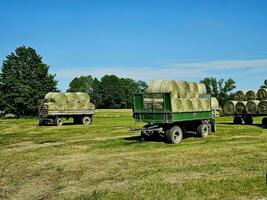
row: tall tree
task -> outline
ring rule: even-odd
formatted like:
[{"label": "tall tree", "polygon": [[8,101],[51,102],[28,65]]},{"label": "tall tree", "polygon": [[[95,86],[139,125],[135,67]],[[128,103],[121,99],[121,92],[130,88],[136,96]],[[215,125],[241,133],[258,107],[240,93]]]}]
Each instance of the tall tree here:
[{"label": "tall tree", "polygon": [[31,115],[37,113],[37,105],[38,99],[43,98],[46,93],[52,91],[56,90],[57,81],[54,80],[55,75],[48,74],[49,66],[42,62],[42,57],[36,53],[36,50],[30,47],[21,46],[16,49],[16,50],[6,57],[6,58],[3,62],[2,71],[0,75],[0,79],[2,84],[3,101],[4,101],[6,111],[14,113],[18,115]]},{"label": "tall tree", "polygon": [[91,95],[93,92],[93,79],[91,75],[87,75],[89,76],[84,76],[76,77],[71,81],[69,85],[69,89],[66,91],[71,92],[85,92]]},{"label": "tall tree", "polygon": [[206,85],[207,93],[208,93],[217,98],[220,104],[222,104],[226,101],[232,98],[233,98],[233,93],[231,93],[232,90],[236,88],[235,83],[236,82],[232,79],[231,78],[227,80],[222,79],[218,80],[216,78],[212,77],[207,77],[200,81],[200,82]]}]

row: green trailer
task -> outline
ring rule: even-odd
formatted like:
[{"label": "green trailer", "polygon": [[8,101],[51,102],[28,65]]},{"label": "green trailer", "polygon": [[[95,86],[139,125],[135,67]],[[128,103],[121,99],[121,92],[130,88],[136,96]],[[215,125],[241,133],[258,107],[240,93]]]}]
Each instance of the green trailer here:
[{"label": "green trailer", "polygon": [[[181,142],[184,134],[189,133],[194,133],[199,135],[204,138],[208,137],[208,133],[215,133],[216,131],[215,112],[211,108],[206,111],[188,112],[172,112],[171,99],[171,93],[145,93],[143,94],[134,94],[133,99],[133,116],[135,121],[139,122],[143,122],[147,123],[141,130],[141,136],[144,141],[156,135],[166,138],[168,142],[173,143],[177,143]],[[202,98],[208,98],[210,101],[211,99],[210,95],[203,95]],[[136,131],[139,129],[132,129],[132,131]]]}]

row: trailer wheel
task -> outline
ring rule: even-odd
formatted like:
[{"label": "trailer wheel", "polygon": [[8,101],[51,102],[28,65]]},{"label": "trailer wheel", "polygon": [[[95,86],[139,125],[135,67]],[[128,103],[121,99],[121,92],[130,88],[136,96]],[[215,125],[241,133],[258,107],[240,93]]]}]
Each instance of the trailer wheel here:
[{"label": "trailer wheel", "polygon": [[62,126],[63,125],[63,121],[62,118],[56,117],[54,120],[54,125],[58,126]]},{"label": "trailer wheel", "polygon": [[82,117],[82,124],[87,125],[91,124],[91,118],[88,116],[84,116],[86,117]]},{"label": "trailer wheel", "polygon": [[209,137],[208,136],[209,132],[209,128],[207,124],[203,123],[204,124],[200,124],[197,129],[197,134],[198,134],[203,138]]},{"label": "trailer wheel", "polygon": [[242,124],[242,118],[240,117],[234,117],[233,122],[235,124]]},{"label": "trailer wheel", "polygon": [[46,125],[46,121],[42,119],[39,119],[39,121],[38,125],[41,126]]},{"label": "trailer wheel", "polygon": [[215,133],[217,129],[216,123],[215,119],[211,119],[210,121],[211,131],[213,133]]},{"label": "trailer wheel", "polygon": [[262,121],[262,126],[263,128],[267,128],[267,118],[263,118]]},{"label": "trailer wheel", "polygon": [[244,120],[245,124],[250,125],[254,124],[253,123],[253,119],[252,116],[248,115],[246,115],[245,117],[244,115]]},{"label": "trailer wheel", "polygon": [[73,119],[73,123],[76,124],[81,124],[81,118],[77,117],[74,117]]},{"label": "trailer wheel", "polygon": [[169,142],[173,144],[175,144],[180,143],[183,137],[183,133],[180,127],[179,126],[175,126],[170,129],[166,131],[166,138],[168,141]]}]

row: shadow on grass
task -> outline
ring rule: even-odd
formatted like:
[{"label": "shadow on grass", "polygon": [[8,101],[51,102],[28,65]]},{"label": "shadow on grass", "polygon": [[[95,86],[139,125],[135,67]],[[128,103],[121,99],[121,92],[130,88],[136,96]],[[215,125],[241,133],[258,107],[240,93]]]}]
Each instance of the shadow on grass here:
[{"label": "shadow on grass", "polygon": [[[124,140],[131,141],[136,141],[140,142],[143,141],[147,141],[160,142],[169,143],[165,137],[163,136],[158,135],[154,135],[150,137],[149,137],[145,139],[144,139],[140,136],[132,136],[123,138]],[[187,139],[188,138],[193,138],[191,137],[197,138],[201,136],[199,136],[195,133],[191,132],[186,132],[188,133],[183,134],[183,140]]]},{"label": "shadow on grass", "polygon": [[217,122],[217,124],[228,125],[236,126],[240,125],[253,126],[265,128],[267,128],[261,124],[254,124],[250,125],[242,124],[236,124],[229,122]]}]

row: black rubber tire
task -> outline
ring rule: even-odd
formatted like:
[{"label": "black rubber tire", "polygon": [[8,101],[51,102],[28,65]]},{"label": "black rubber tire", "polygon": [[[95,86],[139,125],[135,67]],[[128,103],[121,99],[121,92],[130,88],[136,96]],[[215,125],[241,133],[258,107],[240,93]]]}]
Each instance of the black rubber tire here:
[{"label": "black rubber tire", "polygon": [[73,123],[76,124],[81,124],[81,118],[79,117],[74,117],[73,119]]},{"label": "black rubber tire", "polygon": [[248,125],[252,125],[253,123],[253,117],[249,115],[246,115],[246,117],[245,115],[243,119],[245,124]]},{"label": "black rubber tire", "polygon": [[233,122],[235,124],[242,124],[242,118],[240,117],[234,117]]},{"label": "black rubber tire", "polygon": [[54,119],[54,125],[57,126],[62,126],[63,125],[63,121],[62,118],[61,118],[58,117]]},{"label": "black rubber tire", "polygon": [[263,118],[262,121],[262,126],[263,128],[267,128],[267,118]]},{"label": "black rubber tire", "polygon": [[86,125],[90,125],[91,123],[91,118],[88,116],[84,116],[84,118],[83,116],[81,120],[82,124]]},{"label": "black rubber tire", "polygon": [[203,138],[209,137],[208,136],[209,132],[209,128],[207,124],[203,123],[199,125],[197,129],[197,134],[201,136]]},{"label": "black rubber tire", "polygon": [[182,129],[178,126],[173,126],[172,128],[166,131],[166,138],[169,143],[176,144],[180,143],[182,141],[183,135]]},{"label": "black rubber tire", "polygon": [[211,133],[216,133],[217,129],[217,127],[215,119],[211,119],[210,122],[211,129]]},{"label": "black rubber tire", "polygon": [[41,126],[45,125],[45,121],[41,119],[39,119],[39,121],[38,125]]}]

